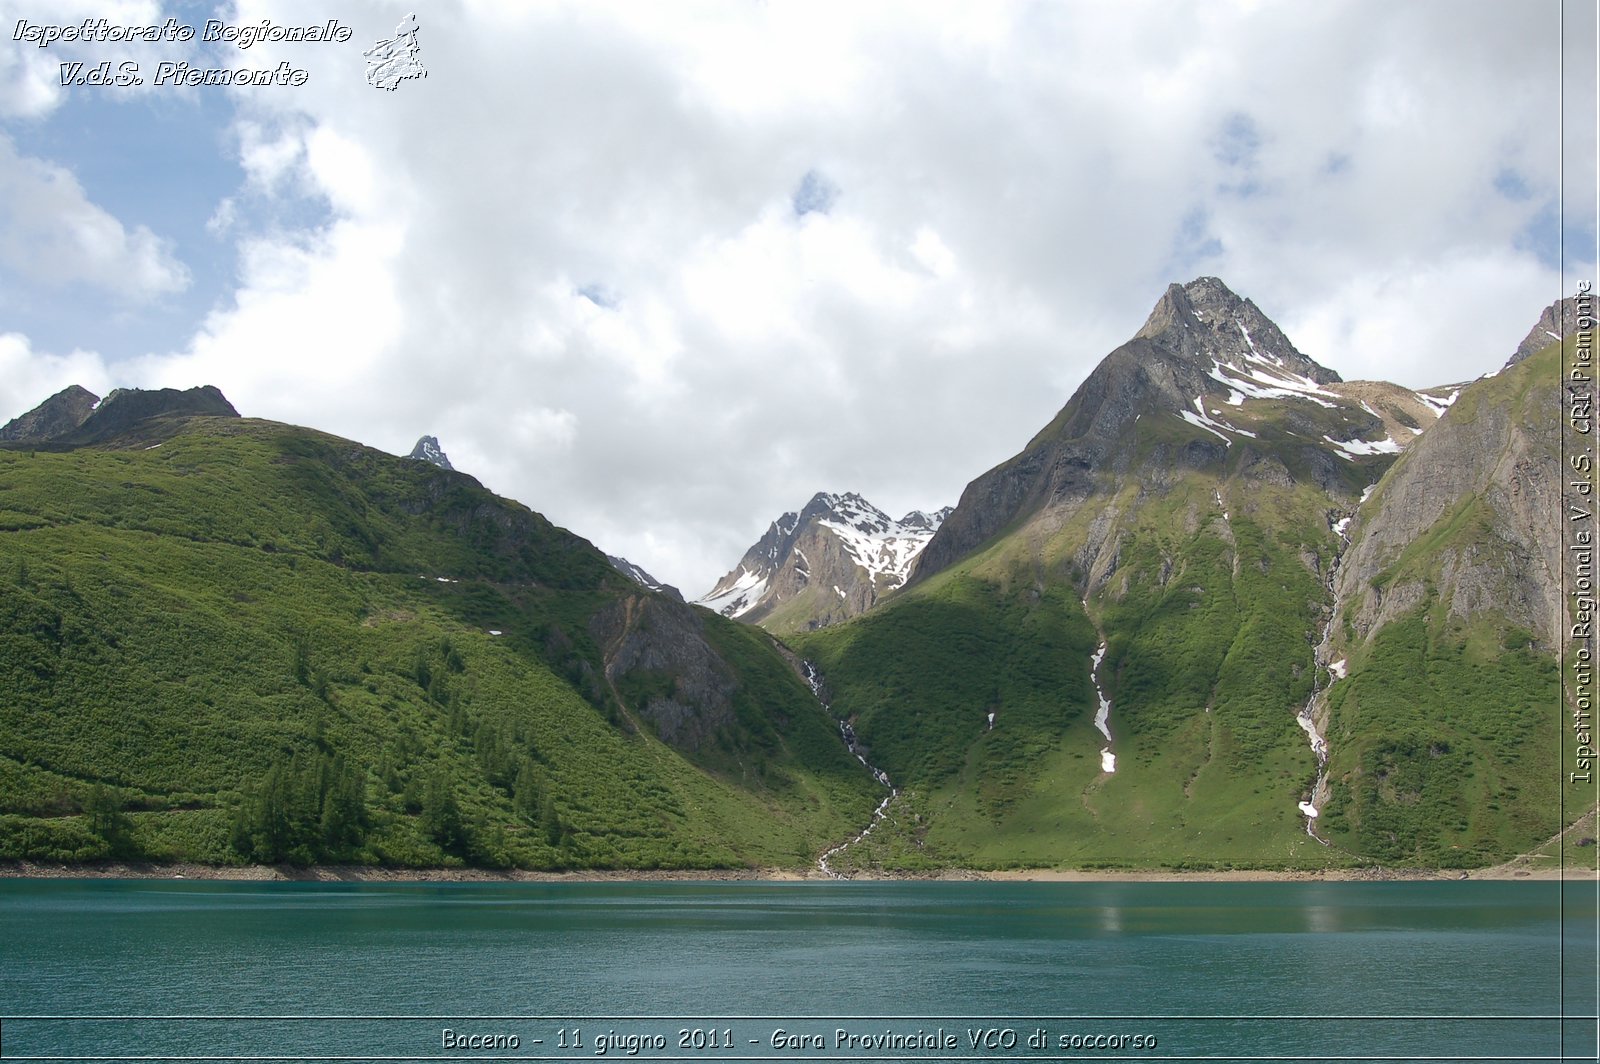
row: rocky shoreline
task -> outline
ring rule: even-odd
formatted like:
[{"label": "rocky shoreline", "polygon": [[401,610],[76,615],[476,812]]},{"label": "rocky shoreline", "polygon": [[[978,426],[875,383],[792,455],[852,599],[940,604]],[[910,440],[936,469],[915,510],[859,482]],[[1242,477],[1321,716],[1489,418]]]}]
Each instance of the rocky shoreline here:
[{"label": "rocky shoreline", "polygon": [[[690,882],[753,881],[772,882],[827,881],[830,877],[816,869],[583,870],[556,872],[462,868],[391,868],[371,866],[213,866],[189,863],[161,864],[138,862],[73,865],[30,861],[0,861],[0,878],[101,879],[169,879],[374,883],[431,882],[495,883]],[[880,873],[853,877],[865,881],[1112,882],[1229,882],[1509,880],[1596,879],[1595,869],[1573,868],[1533,867],[1514,863],[1485,869],[1415,869],[1376,867],[1326,870],[1226,870],[1212,871],[1032,869],[999,871],[958,869],[922,874]]]}]

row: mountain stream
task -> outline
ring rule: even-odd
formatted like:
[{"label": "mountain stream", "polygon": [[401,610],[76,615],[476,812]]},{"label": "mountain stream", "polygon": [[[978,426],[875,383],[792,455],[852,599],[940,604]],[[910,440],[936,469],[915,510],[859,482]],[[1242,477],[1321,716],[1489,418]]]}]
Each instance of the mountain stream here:
[{"label": "mountain stream", "polygon": [[[834,871],[829,862],[849,848],[867,838],[882,819],[887,816],[890,805],[899,793],[882,770],[870,764],[862,753],[853,727],[848,720],[839,720],[841,737],[850,753],[867,768],[881,785],[889,789],[889,793],[876,808],[868,824],[858,835],[826,851],[818,858],[817,865],[820,871],[833,879],[846,879],[845,874]],[[802,661],[803,673],[814,695],[825,710],[832,711],[822,694],[823,678],[811,661]]]},{"label": "mountain stream", "polygon": [[[1318,761],[1318,772],[1309,798],[1298,803],[1299,812],[1305,817],[1307,834],[1324,845],[1329,844],[1314,831],[1321,808],[1328,796],[1327,778],[1328,744],[1316,721],[1320,701],[1325,701],[1327,691],[1333,683],[1345,676],[1346,660],[1328,661],[1336,609],[1331,607],[1319,641],[1314,648],[1314,674],[1312,695],[1297,714],[1297,722],[1307,736],[1311,748]],[[1350,542],[1348,531],[1352,518],[1344,517],[1332,523],[1332,529],[1339,538],[1339,548],[1329,568],[1327,583],[1331,598],[1335,592],[1337,577],[1343,554]],[[1322,685],[1321,673],[1325,667],[1329,676],[1327,686]]]}]

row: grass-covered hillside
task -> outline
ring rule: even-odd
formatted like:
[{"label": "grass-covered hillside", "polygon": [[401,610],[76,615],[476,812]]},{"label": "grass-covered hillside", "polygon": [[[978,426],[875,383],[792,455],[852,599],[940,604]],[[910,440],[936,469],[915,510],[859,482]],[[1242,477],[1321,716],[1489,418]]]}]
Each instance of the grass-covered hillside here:
[{"label": "grass-covered hillside", "polygon": [[[1323,867],[1375,863],[1444,867],[1491,865],[1554,834],[1560,694],[1554,655],[1558,469],[1555,459],[1555,349],[1463,391],[1454,407],[1401,457],[1339,453],[1364,411],[1288,398],[1252,399],[1223,408],[1234,440],[1168,412],[1129,385],[1116,438],[1069,435],[1089,414],[1079,398],[1026,451],[973,485],[962,502],[1040,498],[971,551],[857,620],[793,639],[825,674],[835,712],[850,718],[872,757],[905,792],[886,824],[850,857],[891,866]],[[1090,654],[1105,640],[1099,680],[1111,702],[1109,745],[1096,727]],[[1298,718],[1310,706],[1330,752],[1325,773]],[[1008,487],[1028,476],[1054,477],[1055,490]],[[1313,836],[1300,803],[1319,807]],[[1101,750],[1115,754],[1114,772],[1104,771]]]},{"label": "grass-covered hillside", "polygon": [[[1319,867],[1351,861],[1307,836],[1296,804],[1309,794],[1319,766],[1295,717],[1312,693],[1314,633],[1326,606],[1325,571],[1337,549],[1320,490],[1260,477],[1259,454],[1219,449],[1215,466],[1174,473],[1159,490],[1106,475],[1102,493],[1078,507],[1026,523],[860,619],[796,639],[829,680],[835,712],[851,716],[874,757],[908,793],[896,832],[882,830],[877,852],[859,856],[895,864],[1112,867]],[[1157,465],[1204,439],[1193,425],[1153,417],[1141,425],[1137,445]],[[1107,648],[1098,676],[1111,703],[1109,745],[1093,723],[1099,701],[1090,678],[1091,658],[1102,638]],[[1115,754],[1115,771],[1102,771],[1102,748]]]},{"label": "grass-covered hillside", "polygon": [[834,725],[766,635],[647,592],[615,572],[595,548],[462,476],[300,428],[226,418],[153,419],[93,449],[0,449],[0,857],[69,860],[121,858],[603,868],[801,865],[866,822],[879,789],[841,745]]},{"label": "grass-covered hillside", "polygon": [[1560,345],[1554,346],[1462,391],[1451,412],[1397,462],[1357,517],[1356,540],[1338,580],[1339,609],[1326,656],[1349,676],[1331,684],[1319,709],[1330,741],[1329,792],[1322,826],[1332,841],[1377,859],[1451,866],[1483,864],[1515,852],[1565,827],[1557,822],[1562,695],[1555,655],[1565,623],[1559,589],[1562,474],[1559,451]]}]

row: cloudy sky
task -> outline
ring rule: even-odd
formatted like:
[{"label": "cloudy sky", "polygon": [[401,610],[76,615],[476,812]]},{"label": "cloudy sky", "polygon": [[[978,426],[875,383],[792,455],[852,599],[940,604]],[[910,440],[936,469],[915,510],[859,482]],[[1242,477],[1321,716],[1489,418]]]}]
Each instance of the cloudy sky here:
[{"label": "cloudy sky", "polygon": [[[1505,3],[1456,0],[1188,3],[823,0],[455,0],[422,6],[416,38],[427,77],[375,89],[363,56],[414,8],[381,0],[240,0],[237,4],[6,0],[0,44],[0,423],[63,387],[219,385],[242,413],[312,426],[402,454],[424,433],[436,434],[458,468],[692,594],[705,592],[777,515],[821,490],[858,491],[894,515],[954,502],[968,480],[1019,450],[1109,350],[1135,333],[1166,284],[1213,273],[1253,300],[1308,354],[1350,379],[1379,377],[1418,387],[1470,378],[1500,366],[1548,304],[1595,271],[1594,10],[1584,2]],[[18,26],[78,24],[92,16],[113,26],[192,25],[196,41],[37,43]],[[158,64],[305,71],[304,84],[242,87],[155,85]],[[342,24],[347,43],[203,43],[208,18],[234,26]],[[143,85],[62,85],[63,64],[136,63]]]}]

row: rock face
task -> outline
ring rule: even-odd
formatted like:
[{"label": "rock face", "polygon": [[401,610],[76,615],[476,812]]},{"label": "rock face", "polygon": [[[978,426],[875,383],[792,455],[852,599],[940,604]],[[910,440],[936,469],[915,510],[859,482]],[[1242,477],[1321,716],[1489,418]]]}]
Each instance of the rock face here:
[{"label": "rock face", "polygon": [[641,567],[622,557],[607,555],[607,559],[615,569],[647,589],[664,594],[678,602],[684,602],[682,594],[677,588],[659,581]]},{"label": "rock face", "polygon": [[[1470,384],[1418,392],[1382,382],[1346,382],[1299,351],[1259,310],[1211,277],[1169,288],[1136,334],[1109,354],[1023,452],[975,479],[919,557],[908,586],[841,632],[791,638],[829,679],[833,712],[847,718],[896,781],[929,794],[926,846],[972,846],[1087,859],[1143,847],[1211,862],[1243,850],[1231,827],[1248,822],[1266,851],[1320,855],[1328,845],[1376,859],[1452,868],[1491,863],[1548,837],[1554,774],[1534,769],[1556,741],[1559,671],[1553,650],[1562,621],[1558,366],[1552,338],[1508,369]],[[1037,749],[1071,750],[1058,775],[1021,773],[1013,766]],[[966,827],[982,816],[986,838],[974,845]]]},{"label": "rock face", "polygon": [[[1558,412],[1560,405],[1558,376],[1536,381],[1514,370],[1526,357],[1513,359],[1513,368],[1463,388],[1450,413],[1405,453],[1358,512],[1335,588],[1337,632],[1347,620],[1362,641],[1427,599],[1445,604],[1450,617],[1463,621],[1494,610],[1553,644],[1560,625],[1560,530],[1562,485]],[[1463,531],[1443,538],[1423,557],[1412,546],[1450,523]],[[1412,565],[1389,571],[1410,548]],[[1551,316],[1549,309],[1532,335],[1538,335]]]},{"label": "rock face", "polygon": [[1513,366],[1553,343],[1558,342],[1578,329],[1578,306],[1576,297],[1567,297],[1553,303],[1543,311],[1539,319],[1507,362],[1505,368]]},{"label": "rock face", "polygon": [[[1097,493],[1134,476],[1151,489],[1170,482],[1184,470],[1235,468],[1248,476],[1313,481],[1331,492],[1350,493],[1346,464],[1375,455],[1395,455],[1447,405],[1394,385],[1341,382],[1338,374],[1307,357],[1249,300],[1237,296],[1215,277],[1202,277],[1185,285],[1170,285],[1138,332],[1099,364],[1059,414],[1019,455],[974,480],[915,564],[912,583],[946,568],[1013,524],[1046,512],[1077,509]],[[1130,444],[1140,419],[1175,419],[1202,430],[1198,438],[1166,441],[1142,450]]]},{"label": "rock face", "polygon": [[905,583],[914,560],[950,512],[949,507],[931,514],[916,510],[896,521],[855,493],[817,493],[801,511],[783,514],[747,552],[738,566],[697,602],[727,616],[779,630],[812,629],[856,616]]},{"label": "rock face", "polygon": [[[75,428],[36,440],[56,448],[68,448],[109,443],[138,429],[137,438],[127,441],[129,445],[141,443],[153,434],[159,435],[162,430],[157,423],[161,420],[205,416],[235,418],[241,416],[215,386],[203,386],[184,390],[170,389],[117,389],[108,394]],[[57,426],[70,421],[72,406],[64,405],[62,416],[49,419]],[[38,413],[54,402],[53,398],[33,413]]]},{"label": "rock face", "polygon": [[56,439],[78,429],[99,404],[99,397],[78,385],[72,385],[50,397],[37,407],[13,420],[0,429],[0,441],[17,442],[41,442]]},{"label": "rock face", "polygon": [[[637,594],[618,597],[595,614],[590,622],[590,633],[603,652],[605,676],[635,713],[647,721],[664,741],[684,751],[697,752],[711,737],[734,722],[733,694],[739,682],[735,671],[707,642],[704,620],[690,608]],[[630,685],[630,676],[641,678]]]},{"label": "rock face", "polygon": [[418,441],[407,457],[417,460],[424,461],[446,470],[454,471],[454,467],[441,447],[437,437],[424,434]]}]

